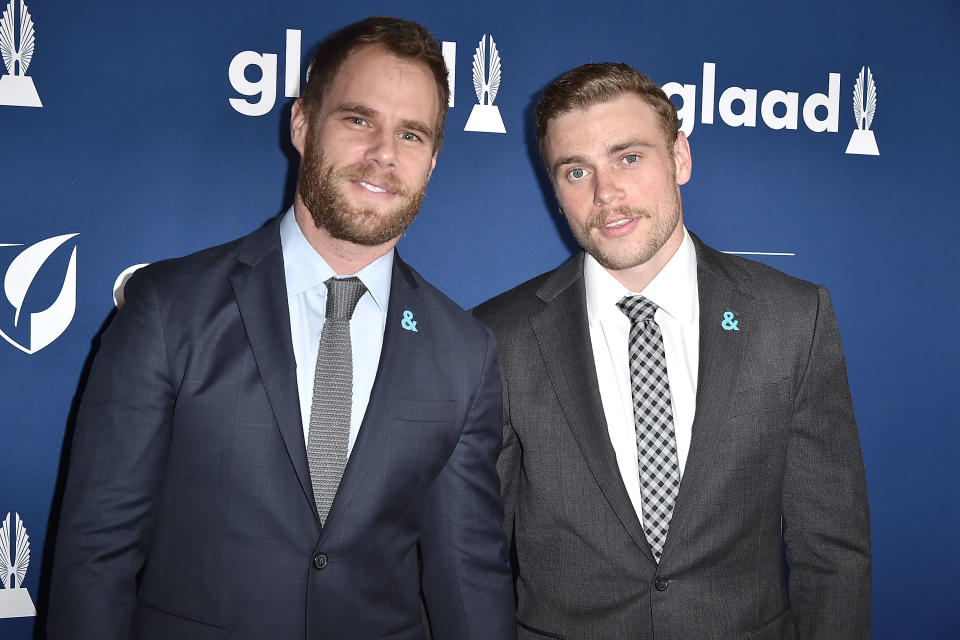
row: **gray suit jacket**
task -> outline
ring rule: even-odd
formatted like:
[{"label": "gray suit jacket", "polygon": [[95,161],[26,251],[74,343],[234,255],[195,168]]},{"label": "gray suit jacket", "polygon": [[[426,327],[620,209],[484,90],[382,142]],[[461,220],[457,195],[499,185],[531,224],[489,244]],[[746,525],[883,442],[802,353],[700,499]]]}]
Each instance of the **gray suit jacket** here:
[{"label": "gray suit jacket", "polygon": [[[497,336],[505,397],[504,444],[499,467],[517,583],[519,638],[603,639],[803,639],[846,640],[869,637],[871,574],[868,509],[863,465],[840,339],[828,291],[757,263],[719,253],[694,238],[697,253],[700,320],[698,389],[691,446],[661,562],[657,566],[621,478],[604,417],[588,332],[582,255],[476,308],[475,313]],[[735,312],[739,331],[729,331],[720,326],[725,311]]]}]

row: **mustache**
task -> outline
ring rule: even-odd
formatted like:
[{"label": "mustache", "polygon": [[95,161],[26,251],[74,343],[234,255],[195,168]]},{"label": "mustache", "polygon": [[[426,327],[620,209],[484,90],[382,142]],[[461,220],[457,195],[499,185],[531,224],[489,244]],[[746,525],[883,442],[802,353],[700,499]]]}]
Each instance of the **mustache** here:
[{"label": "mustache", "polygon": [[630,207],[624,205],[610,209],[602,209],[588,220],[588,227],[595,228],[603,227],[613,219],[628,218],[652,218],[652,214],[648,211],[644,209]]},{"label": "mustache", "polygon": [[383,172],[378,172],[374,166],[356,164],[334,170],[332,176],[340,180],[359,181],[368,182],[400,196],[406,196],[408,191],[404,183],[391,173]]}]

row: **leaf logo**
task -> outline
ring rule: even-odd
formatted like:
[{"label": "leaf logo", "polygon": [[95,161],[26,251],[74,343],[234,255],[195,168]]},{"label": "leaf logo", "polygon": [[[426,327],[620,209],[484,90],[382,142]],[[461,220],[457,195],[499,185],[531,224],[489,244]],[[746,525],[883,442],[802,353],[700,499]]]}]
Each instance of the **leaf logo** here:
[{"label": "leaf logo", "polygon": [[[72,251],[60,291],[53,303],[47,308],[39,312],[29,313],[30,327],[28,345],[23,345],[0,329],[0,335],[11,344],[27,354],[33,354],[47,346],[60,336],[72,321],[76,308],[76,270],[77,246]],[[33,281],[44,264],[59,247],[78,234],[74,233],[58,236],[41,241],[23,250],[10,264],[3,282],[3,290],[9,302],[14,308],[13,326],[18,327],[23,320],[23,306]],[[3,246],[21,246],[8,244]]]}]

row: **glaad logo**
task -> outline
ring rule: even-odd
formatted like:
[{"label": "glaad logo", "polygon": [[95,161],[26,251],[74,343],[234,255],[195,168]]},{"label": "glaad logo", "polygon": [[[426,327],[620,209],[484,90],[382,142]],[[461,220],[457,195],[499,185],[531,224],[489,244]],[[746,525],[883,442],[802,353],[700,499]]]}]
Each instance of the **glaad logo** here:
[{"label": "glaad logo", "polygon": [[[473,62],[473,82],[478,102],[473,108],[464,128],[465,131],[497,133],[506,133],[499,109],[493,103],[496,97],[501,81],[501,64],[498,50],[492,36],[484,34],[481,39],[475,51]],[[486,41],[489,36],[489,68],[487,68],[487,46]],[[487,101],[483,102],[486,94]]]},{"label": "glaad logo", "polygon": [[32,60],[35,44],[35,34],[32,18],[25,3],[21,0],[19,15],[19,44],[16,39],[15,25],[17,16],[16,0],[10,0],[0,17],[0,51],[7,73],[0,77],[0,105],[34,107],[43,107],[32,79],[26,72]]},{"label": "glaad logo", "polygon": [[[814,132],[837,132],[839,121],[840,74],[830,73],[828,77],[828,93],[812,93],[804,100],[802,110],[803,122],[808,129]],[[731,86],[722,92],[716,104],[721,118],[725,124],[734,127],[756,127],[758,90]],[[800,110],[799,93],[771,90],[765,94],[760,104],[762,122],[769,128],[794,130],[798,128]],[[677,112],[681,122],[680,130],[689,136],[695,127],[697,85],[668,82],[662,86],[668,96],[678,95],[682,102]],[[702,73],[701,124],[713,124],[716,89],[716,63],[704,63]],[[817,114],[820,108],[826,110],[823,118]]]},{"label": "glaad logo", "polygon": [[30,560],[30,547],[28,535],[19,514],[15,514],[14,529],[11,529],[11,513],[8,512],[0,527],[0,582],[4,588],[0,588],[0,618],[31,617],[36,615],[36,609],[28,591],[22,586]]},{"label": "glaad logo", "polygon": [[[877,97],[876,87],[869,67],[862,67],[854,88],[853,99],[853,108],[858,128],[852,132],[845,154],[871,155],[880,155],[874,134],[870,129],[871,124],[876,111]],[[866,74],[866,84],[864,83]]]},{"label": "glaad logo", "polygon": [[[228,74],[231,85],[237,92],[247,98],[229,98],[229,104],[238,112],[246,116],[257,117],[269,113],[276,105],[278,73],[278,56],[274,53],[260,53],[248,50],[238,53],[230,62]],[[301,30],[287,28],[286,33],[284,79],[284,97],[299,97],[301,92],[300,76],[301,72]],[[449,107],[455,107],[456,53],[456,42],[443,41],[441,44],[443,57],[448,71],[448,84],[450,92]],[[260,72],[258,80],[247,80],[247,71],[252,67],[258,67]]]},{"label": "glaad logo", "polygon": [[[811,93],[801,104],[799,93],[774,89],[764,94],[759,106],[760,118],[768,128],[776,130],[797,130],[802,112],[803,124],[812,132],[838,133],[839,127],[841,74],[829,72],[827,93]],[[703,63],[700,124],[714,124],[715,107],[724,123],[732,127],[756,127],[758,112],[758,89],[727,86],[716,100],[716,63]],[[858,128],[854,131],[846,150],[846,154],[879,155],[873,132],[869,130],[876,107],[876,89],[869,67],[863,67],[854,89],[854,112]],[[662,88],[668,96],[677,96],[681,99],[678,111],[680,130],[689,136],[693,132],[696,121],[697,85],[668,82]]]},{"label": "glaad logo", "polygon": [[[60,336],[72,321],[76,307],[76,270],[77,248],[74,245],[59,293],[51,305],[42,311],[28,314],[30,323],[26,346],[0,328],[0,335],[12,345],[28,354],[33,354],[47,346]],[[13,328],[20,327],[25,300],[33,282],[49,257],[63,244],[79,234],[74,233],[58,236],[41,241],[25,249],[11,261],[4,278],[3,287],[7,299],[14,308]],[[23,246],[19,244],[0,244],[0,247]]]}]

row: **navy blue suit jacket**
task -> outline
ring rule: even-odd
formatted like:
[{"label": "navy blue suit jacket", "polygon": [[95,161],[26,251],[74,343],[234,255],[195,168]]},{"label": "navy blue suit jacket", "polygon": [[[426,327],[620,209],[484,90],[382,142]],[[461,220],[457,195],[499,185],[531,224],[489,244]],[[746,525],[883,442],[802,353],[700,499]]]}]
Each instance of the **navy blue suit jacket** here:
[{"label": "navy blue suit jacket", "polygon": [[[138,272],[126,286],[126,303],[105,333],[79,411],[55,555],[48,628],[50,639],[369,639],[422,640],[421,588],[435,640],[514,638],[513,598],[501,529],[502,513],[495,464],[501,441],[501,390],[492,334],[396,258],[381,360],[366,414],[325,527],[320,527],[315,508],[301,422],[278,225],[275,221],[245,238],[180,259],[157,263]],[[405,311],[413,311],[418,331],[407,331],[400,325]]]}]

